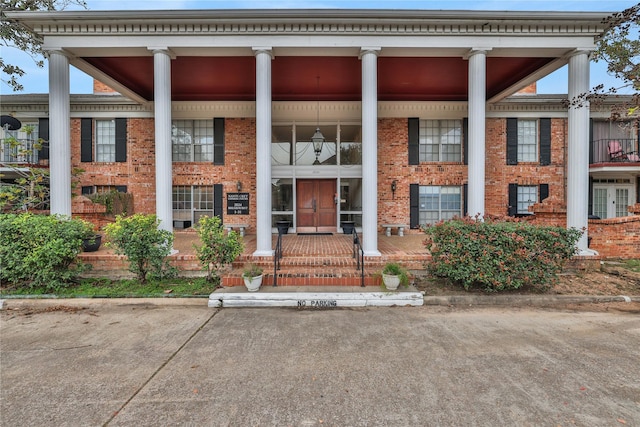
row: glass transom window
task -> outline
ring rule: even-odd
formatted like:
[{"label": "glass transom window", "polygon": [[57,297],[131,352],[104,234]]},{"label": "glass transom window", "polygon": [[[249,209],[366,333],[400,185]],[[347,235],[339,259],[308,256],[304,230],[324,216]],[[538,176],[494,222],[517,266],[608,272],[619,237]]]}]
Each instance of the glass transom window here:
[{"label": "glass transom window", "polygon": [[462,140],[462,127],[461,120],[421,120],[419,132],[420,152],[420,162],[461,162]]},{"label": "glass transom window", "polygon": [[538,137],[537,120],[518,120],[517,125],[518,139],[517,158],[518,162],[536,162],[538,158],[537,153]]}]

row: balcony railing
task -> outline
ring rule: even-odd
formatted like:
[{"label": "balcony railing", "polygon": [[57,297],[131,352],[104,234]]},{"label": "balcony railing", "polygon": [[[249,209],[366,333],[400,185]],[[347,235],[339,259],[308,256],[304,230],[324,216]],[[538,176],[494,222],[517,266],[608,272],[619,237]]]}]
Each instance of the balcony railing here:
[{"label": "balcony railing", "polygon": [[590,164],[605,163],[627,163],[631,162],[636,163],[640,162],[640,156],[638,152],[638,141],[635,139],[602,139],[591,141],[590,146],[589,160]]},{"label": "balcony railing", "polygon": [[[48,152],[48,143],[41,143],[37,141],[26,139],[14,139],[9,142],[4,141],[0,142],[0,162],[14,164],[38,164],[42,152]],[[42,157],[49,158],[46,155]]]}]

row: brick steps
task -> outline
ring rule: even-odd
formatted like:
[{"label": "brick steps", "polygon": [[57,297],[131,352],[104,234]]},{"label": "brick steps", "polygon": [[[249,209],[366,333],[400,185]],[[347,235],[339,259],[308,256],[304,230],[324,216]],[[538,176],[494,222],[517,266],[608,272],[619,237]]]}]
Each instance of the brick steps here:
[{"label": "brick steps", "polygon": [[[362,280],[360,272],[356,271],[355,266],[351,268],[336,268],[326,269],[302,267],[288,268],[281,268],[277,273],[277,286],[361,286]],[[235,269],[221,277],[223,287],[240,286],[244,285],[242,274],[242,269]],[[364,286],[379,286],[381,283],[381,278],[377,271],[372,270],[368,273],[365,269]],[[271,268],[264,268],[264,273],[262,286],[273,286],[273,267],[271,264]]]}]

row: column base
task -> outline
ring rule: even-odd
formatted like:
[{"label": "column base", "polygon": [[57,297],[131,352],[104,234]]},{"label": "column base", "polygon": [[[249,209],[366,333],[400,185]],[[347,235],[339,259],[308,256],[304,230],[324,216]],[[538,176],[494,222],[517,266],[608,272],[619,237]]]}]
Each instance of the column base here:
[{"label": "column base", "polygon": [[592,249],[579,249],[577,255],[580,256],[598,256],[599,254],[598,252]]},{"label": "column base", "polygon": [[366,256],[377,257],[383,255],[377,250],[365,250],[364,252],[364,256]]},{"label": "column base", "polygon": [[271,250],[266,250],[268,251],[262,250],[256,250],[252,255],[252,256],[261,257],[270,257],[274,256],[275,251]]}]

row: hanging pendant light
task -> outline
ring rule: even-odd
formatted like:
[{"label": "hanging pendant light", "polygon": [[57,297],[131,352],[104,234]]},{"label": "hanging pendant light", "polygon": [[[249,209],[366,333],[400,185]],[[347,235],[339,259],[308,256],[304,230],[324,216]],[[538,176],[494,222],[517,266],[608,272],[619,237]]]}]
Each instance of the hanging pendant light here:
[{"label": "hanging pendant light", "polygon": [[315,132],[311,139],[313,144],[313,148],[315,153],[316,158],[313,165],[320,165],[319,158],[325,138],[320,130],[319,125],[319,80],[321,78],[317,75],[317,127]]}]

